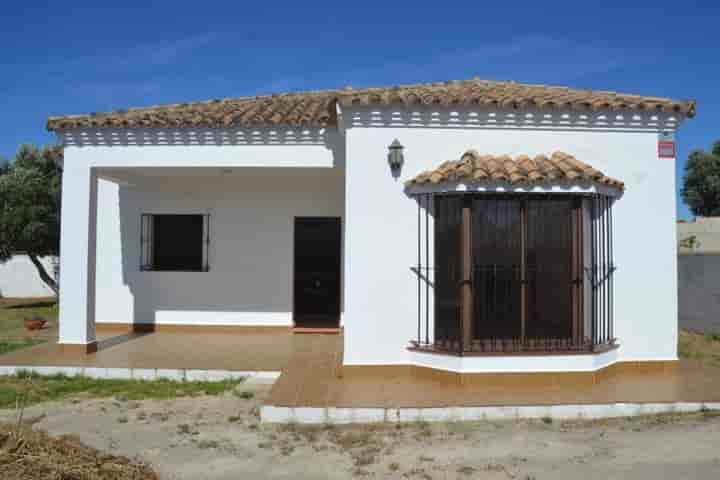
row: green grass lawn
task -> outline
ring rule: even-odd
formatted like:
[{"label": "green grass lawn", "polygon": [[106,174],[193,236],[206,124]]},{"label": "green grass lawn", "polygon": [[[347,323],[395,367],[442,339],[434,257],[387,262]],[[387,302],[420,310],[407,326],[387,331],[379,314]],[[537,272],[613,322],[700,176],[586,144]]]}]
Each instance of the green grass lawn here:
[{"label": "green grass lawn", "polygon": [[43,317],[53,324],[57,323],[58,311],[56,302],[54,298],[0,298],[0,337],[23,328],[23,320],[28,317],[39,316]]},{"label": "green grass lawn", "polygon": [[47,319],[51,328],[57,325],[58,310],[56,300],[52,298],[0,298],[0,354],[42,343],[46,340],[37,335],[31,335],[24,330],[23,319],[37,316]]},{"label": "green grass lawn", "polygon": [[21,339],[0,339],[0,354],[8,353],[15,350],[32,346],[40,344],[45,342],[47,340],[36,338],[25,338]]},{"label": "green grass lawn", "polygon": [[680,330],[679,335],[679,342],[678,353],[680,358],[697,360],[705,364],[716,366],[720,366],[720,334],[713,332],[703,334],[684,330]]},{"label": "green grass lawn", "polygon": [[28,372],[20,372],[16,375],[0,377],[0,408],[14,408],[19,397],[27,393],[26,405],[78,396],[93,397],[115,397],[122,400],[163,399],[204,395],[218,395],[234,389],[245,380],[237,379],[209,382],[205,381],[189,382],[182,382],[167,380],[146,381],[139,380],[92,379],[87,377],[58,375],[42,376]]}]

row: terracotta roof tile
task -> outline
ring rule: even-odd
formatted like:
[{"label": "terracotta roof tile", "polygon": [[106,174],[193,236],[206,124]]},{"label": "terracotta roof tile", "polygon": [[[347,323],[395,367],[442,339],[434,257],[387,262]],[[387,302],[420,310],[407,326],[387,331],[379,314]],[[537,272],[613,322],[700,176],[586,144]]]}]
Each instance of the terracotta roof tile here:
[{"label": "terracotta roof tile", "polygon": [[532,158],[526,155],[520,155],[513,159],[508,155],[480,155],[476,150],[467,150],[459,160],[451,160],[441,163],[436,169],[423,172],[408,181],[407,185],[435,184],[460,181],[493,182],[506,182],[512,184],[535,184],[549,181],[554,182],[568,181],[573,182],[590,182],[624,190],[623,182],[606,176],[600,171],[564,152],[555,152],[550,157],[540,154]]},{"label": "terracotta roof tile", "polygon": [[75,128],[124,128],[215,127],[275,125],[326,127],[336,124],[335,104],[339,103],[343,106],[400,104],[408,106],[417,105],[468,105],[511,108],[550,108],[555,107],[597,110],[625,110],[674,112],[692,117],[696,113],[694,101],[552,86],[472,79],[470,80],[359,89],[352,88],[224,99],[190,103],[153,106],[99,113],[50,117],[46,125],[50,131]]}]

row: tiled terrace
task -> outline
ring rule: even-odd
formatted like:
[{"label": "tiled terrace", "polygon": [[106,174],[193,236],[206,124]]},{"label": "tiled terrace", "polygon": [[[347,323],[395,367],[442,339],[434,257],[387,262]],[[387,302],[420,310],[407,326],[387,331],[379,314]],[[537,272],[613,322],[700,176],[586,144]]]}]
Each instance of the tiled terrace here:
[{"label": "tiled terrace", "polygon": [[286,370],[274,386],[266,403],[278,406],[346,407],[353,408],[377,407],[382,408],[418,408],[523,405],[535,405],[664,402],[720,402],[720,368],[704,366],[698,362],[681,360],[677,367],[669,370],[655,369],[645,370],[641,367],[627,366],[598,375],[586,374],[477,374],[465,379],[453,380],[451,376],[433,374],[424,369],[407,368],[349,371],[340,378],[315,370],[298,367]]},{"label": "tiled terrace", "polygon": [[341,337],[337,335],[293,335],[289,329],[249,329],[240,331],[221,329],[195,329],[141,333],[122,331],[115,328],[104,328],[99,325],[97,330],[98,353],[88,355],[66,352],[54,340],[44,344],[11,352],[0,356],[0,366],[108,368],[121,369],[171,369],[216,370],[246,372],[281,372],[291,364],[308,365],[340,358]]},{"label": "tiled terrace", "polygon": [[266,406],[281,408],[348,409],[417,409],[467,407],[628,404],[693,402],[707,404],[720,402],[720,368],[705,366],[698,362],[683,360],[673,367],[624,364],[596,375],[583,373],[553,374],[491,374],[460,377],[409,367],[367,368],[341,368],[343,335],[300,335],[284,329],[273,331],[159,331],[145,334],[100,330],[98,353],[85,356],[65,353],[53,342],[16,351],[0,356],[0,367],[61,367],[131,369],[177,369],[242,372],[282,372],[265,401]]}]

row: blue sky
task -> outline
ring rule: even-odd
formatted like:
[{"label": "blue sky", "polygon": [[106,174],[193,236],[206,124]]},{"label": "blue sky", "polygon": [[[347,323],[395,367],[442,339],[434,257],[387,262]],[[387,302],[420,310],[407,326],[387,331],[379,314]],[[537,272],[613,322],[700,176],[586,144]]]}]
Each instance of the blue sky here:
[{"label": "blue sky", "polygon": [[[693,2],[538,2],[491,2],[434,2],[432,7],[423,7],[420,2],[287,2],[215,2],[211,1],[37,2],[5,2],[0,15],[0,156],[10,157],[21,142],[50,143],[55,139],[44,130],[47,115],[91,112],[126,107],[328,87],[386,85],[474,77],[594,88],[698,100],[698,116],[685,124],[678,136],[678,181],[689,150],[708,147],[720,137],[720,88],[720,37],[717,33],[720,5],[702,6]],[[680,216],[689,215],[679,199]]]}]

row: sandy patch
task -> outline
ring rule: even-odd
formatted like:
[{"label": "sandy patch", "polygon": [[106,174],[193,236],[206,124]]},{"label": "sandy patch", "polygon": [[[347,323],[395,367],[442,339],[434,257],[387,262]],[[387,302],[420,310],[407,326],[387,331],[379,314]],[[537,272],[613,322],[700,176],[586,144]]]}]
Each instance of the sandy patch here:
[{"label": "sandy patch", "polygon": [[[223,395],[166,400],[126,401],[115,399],[80,399],[39,405],[26,409],[26,417],[46,416],[35,425],[53,435],[76,434],[84,443],[112,454],[126,456],[148,462],[166,479],[235,479],[239,478],[302,479],[392,478],[445,479],[465,478],[538,480],[542,479],[683,478],[720,478],[720,417],[710,414],[668,416],[588,422],[550,422],[538,421],[313,427],[261,425],[257,415],[259,405],[270,386],[245,384]],[[12,420],[14,411],[0,411],[0,420]]]}]

